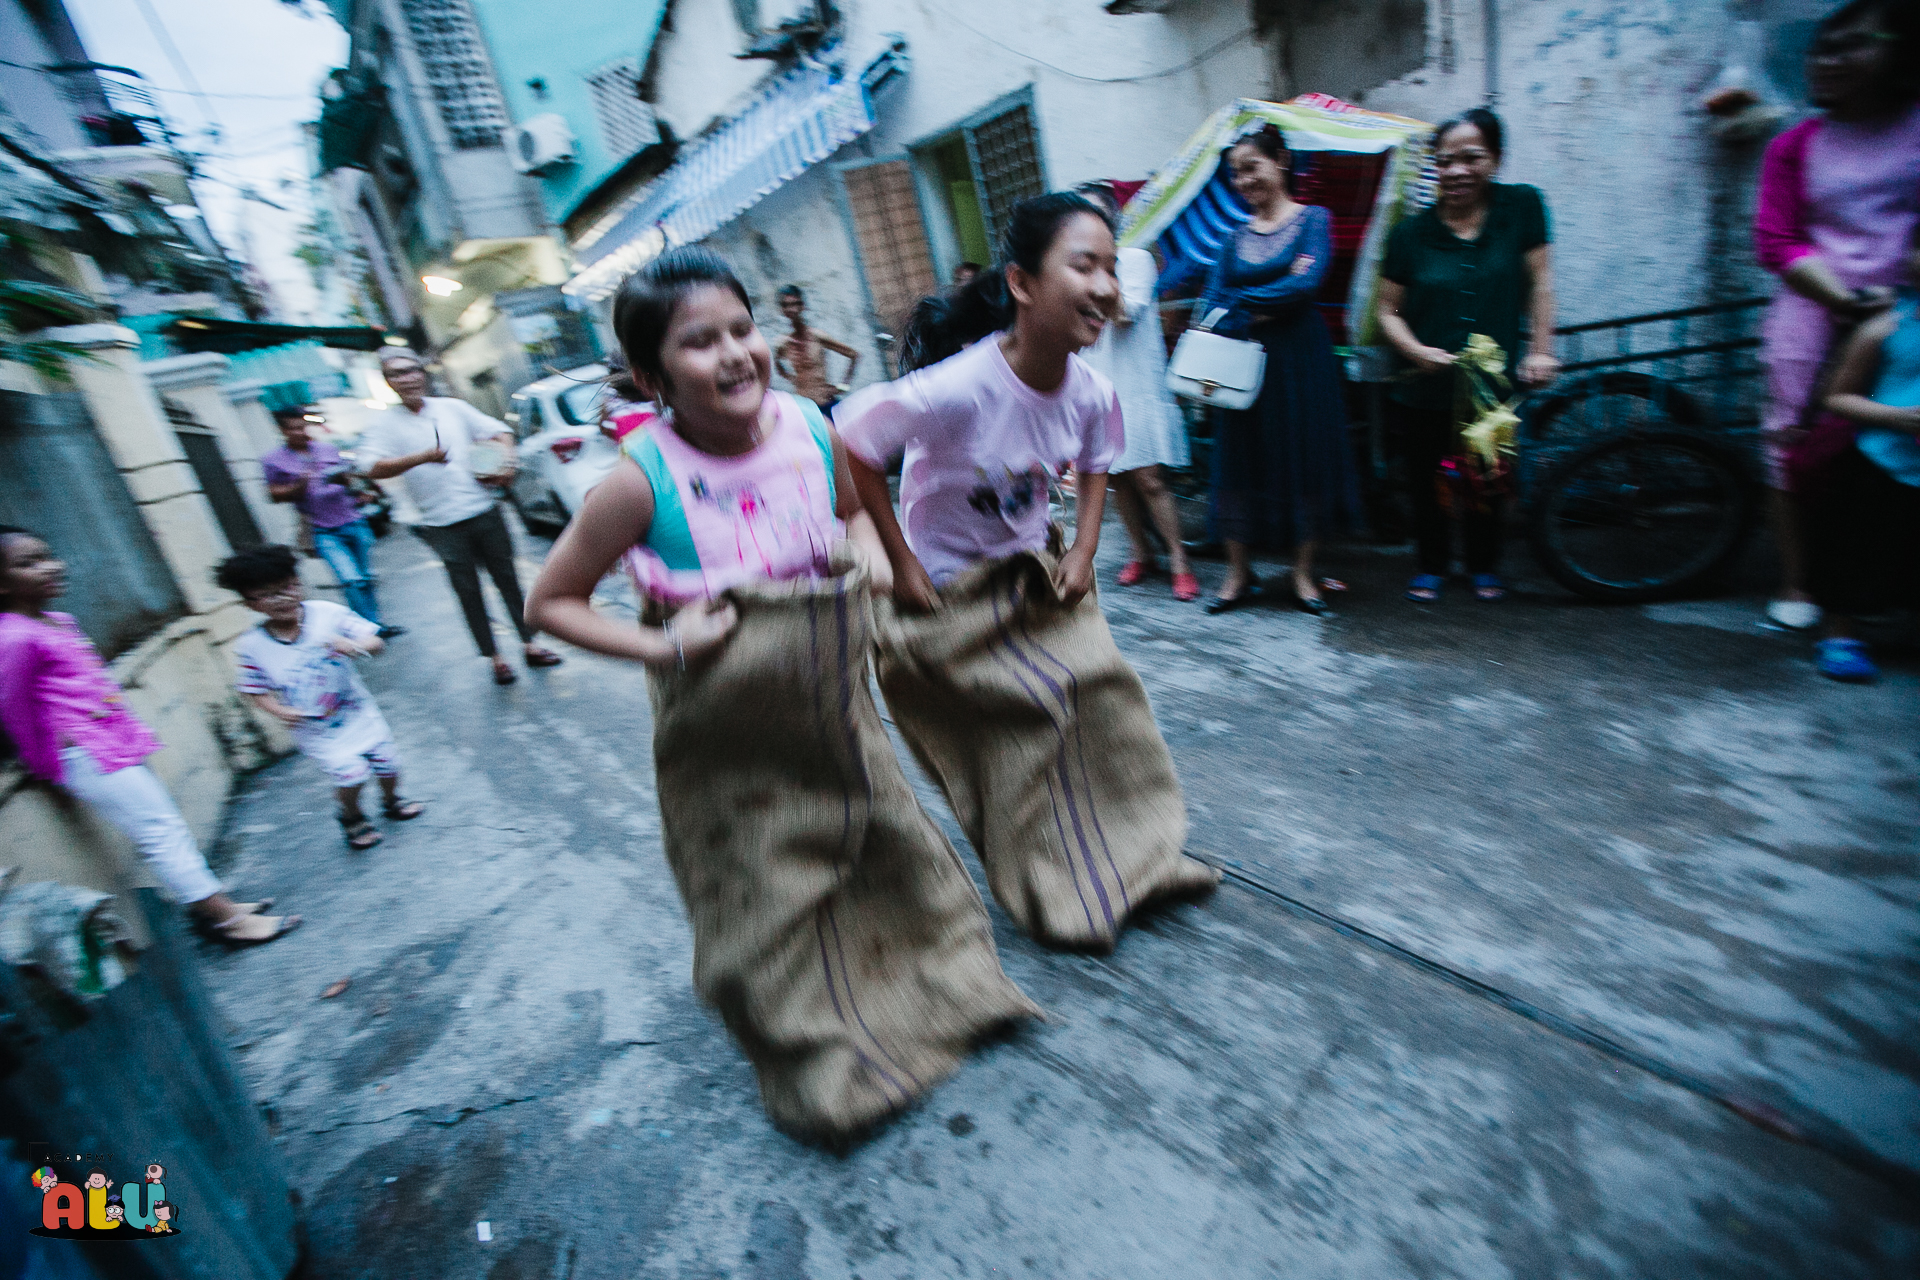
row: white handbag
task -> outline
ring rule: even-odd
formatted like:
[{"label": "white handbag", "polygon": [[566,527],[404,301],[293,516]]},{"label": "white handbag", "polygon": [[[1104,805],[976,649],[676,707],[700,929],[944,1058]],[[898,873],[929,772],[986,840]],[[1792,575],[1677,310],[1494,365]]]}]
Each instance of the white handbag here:
[{"label": "white handbag", "polygon": [[1169,361],[1166,382],[1171,393],[1199,403],[1232,410],[1244,410],[1251,407],[1261,391],[1266,361],[1265,348],[1257,341],[1234,339],[1212,332],[1212,327],[1227,314],[1227,308],[1215,308],[1197,325],[1183,332]]}]

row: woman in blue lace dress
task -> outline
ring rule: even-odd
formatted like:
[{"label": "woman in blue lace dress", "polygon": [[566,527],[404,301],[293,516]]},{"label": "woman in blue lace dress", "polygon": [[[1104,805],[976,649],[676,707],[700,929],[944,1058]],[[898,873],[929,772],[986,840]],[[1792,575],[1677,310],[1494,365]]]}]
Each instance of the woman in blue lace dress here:
[{"label": "woman in blue lace dress", "polygon": [[1195,318],[1226,308],[1215,331],[1260,342],[1268,358],[1259,397],[1249,410],[1221,413],[1212,469],[1217,527],[1228,552],[1229,575],[1207,612],[1222,613],[1259,598],[1263,590],[1251,567],[1251,548],[1293,549],[1292,594],[1300,609],[1318,615],[1330,613],[1313,566],[1321,539],[1353,525],[1359,505],[1339,373],[1330,337],[1314,302],[1332,257],[1331,216],[1323,207],[1300,204],[1291,197],[1291,155],[1279,130],[1271,123],[1237,141],[1226,154],[1233,188],[1254,214],[1212,266]]}]

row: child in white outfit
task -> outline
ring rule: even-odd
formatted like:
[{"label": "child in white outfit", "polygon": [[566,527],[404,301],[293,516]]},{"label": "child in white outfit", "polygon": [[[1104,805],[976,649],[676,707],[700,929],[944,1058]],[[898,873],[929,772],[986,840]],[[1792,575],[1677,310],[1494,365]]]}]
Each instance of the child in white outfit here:
[{"label": "child in white outfit", "polygon": [[379,779],[385,817],[405,821],[421,815],[424,806],[400,799],[397,757],[391,730],[354,666],[353,659],[370,656],[383,649],[376,624],[333,602],[304,599],[293,551],[280,545],[246,549],[220,565],[216,579],[264,617],[258,626],[234,642],[239,691],[288,726],[298,748],[326,772],[336,787],[340,821],[350,848],[368,850],[383,838],[360,809],[359,794],[370,775]]}]

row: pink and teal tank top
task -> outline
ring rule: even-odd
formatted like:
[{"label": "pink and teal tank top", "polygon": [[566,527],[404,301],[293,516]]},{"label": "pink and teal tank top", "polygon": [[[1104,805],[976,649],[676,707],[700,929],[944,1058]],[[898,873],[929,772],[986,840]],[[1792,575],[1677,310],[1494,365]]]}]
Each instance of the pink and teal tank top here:
[{"label": "pink and teal tank top", "polygon": [[771,392],[779,409],[772,433],[750,452],[729,458],[699,452],[673,431],[671,415],[651,419],[624,439],[621,447],[644,472],[654,493],[655,514],[646,540],[631,550],[626,560],[637,589],[650,598],[674,605],[713,596],[745,581],[825,576],[833,544],[845,535],[835,511],[832,444],[826,421],[815,405],[783,392]]}]

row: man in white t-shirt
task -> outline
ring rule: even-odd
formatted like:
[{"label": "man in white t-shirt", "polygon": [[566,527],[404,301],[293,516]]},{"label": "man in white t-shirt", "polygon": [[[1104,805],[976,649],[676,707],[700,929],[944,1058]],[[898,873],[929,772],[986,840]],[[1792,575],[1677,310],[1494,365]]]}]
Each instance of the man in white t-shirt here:
[{"label": "man in white t-shirt", "polygon": [[[536,632],[526,624],[510,534],[490,488],[508,484],[517,465],[512,434],[506,425],[456,398],[427,396],[428,376],[418,355],[405,348],[386,348],[380,357],[383,376],[402,402],[366,429],[356,447],[356,462],[364,473],[376,480],[399,478],[420,516],[414,530],[442,560],[479,651],[492,665],[494,681],[502,685],[514,682],[517,673],[498,655],[479,580],[479,567],[485,565],[524,644],[528,667],[557,666],[561,657],[531,642]],[[492,452],[500,461],[478,477],[474,467],[476,446]]]}]

